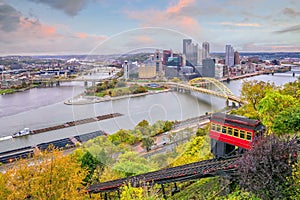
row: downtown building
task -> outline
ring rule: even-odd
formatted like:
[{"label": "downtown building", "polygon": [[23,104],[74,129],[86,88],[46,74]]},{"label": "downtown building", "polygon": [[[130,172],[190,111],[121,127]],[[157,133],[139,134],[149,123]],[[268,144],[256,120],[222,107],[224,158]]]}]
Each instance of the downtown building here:
[{"label": "downtown building", "polygon": [[196,67],[196,66],[201,64],[202,62],[202,55],[201,50],[198,45],[199,44],[194,44],[192,41],[192,39],[183,39],[183,54],[185,55],[186,61],[186,65],[189,66]]},{"label": "downtown building", "polygon": [[209,56],[210,52],[210,46],[208,42],[203,42],[202,45],[202,59],[206,59],[210,57],[210,54]]},{"label": "downtown building", "polygon": [[127,60],[125,60],[122,66],[124,72],[123,77],[126,81],[127,80],[129,79],[129,65]]},{"label": "downtown building", "polygon": [[215,65],[216,61],[215,59],[207,58],[202,60],[203,63],[201,71],[201,75],[204,77],[209,77],[214,78],[216,74],[216,67]]},{"label": "downtown building", "polygon": [[240,59],[240,55],[238,51],[235,51],[234,54],[234,65],[239,65],[241,63]]},{"label": "downtown building", "polygon": [[234,65],[234,50],[232,46],[230,45],[226,45],[225,60],[225,65],[229,67],[233,67]]}]

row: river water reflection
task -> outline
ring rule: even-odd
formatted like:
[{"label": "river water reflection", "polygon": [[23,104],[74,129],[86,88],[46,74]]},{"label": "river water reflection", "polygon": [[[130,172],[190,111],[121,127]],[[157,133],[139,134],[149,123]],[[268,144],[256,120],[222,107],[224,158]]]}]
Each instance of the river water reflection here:
[{"label": "river water reflection", "polygon": [[[67,99],[80,93],[84,90],[83,86],[76,84],[69,84],[61,87],[33,89],[29,91],[10,95],[0,96],[0,137],[9,135],[26,127],[34,129],[56,125],[69,121],[97,116],[115,112],[123,113],[123,116],[115,118],[63,129],[43,133],[24,137],[0,141],[0,152],[20,147],[31,145],[90,132],[98,130],[103,130],[108,133],[113,133],[121,128],[126,129],[132,128],[140,121],[145,119],[152,123],[158,120],[182,120],[200,115],[220,109],[225,106],[225,100],[213,97],[209,97],[202,95],[193,96],[185,93],[170,92],[117,100],[93,104],[69,106],[62,103]],[[288,82],[296,80],[296,77],[279,74],[274,76],[268,75],[263,75],[249,78],[245,80],[253,79],[273,82],[277,85],[281,85]],[[236,95],[240,94],[242,80],[236,80],[226,84],[229,89]]]}]

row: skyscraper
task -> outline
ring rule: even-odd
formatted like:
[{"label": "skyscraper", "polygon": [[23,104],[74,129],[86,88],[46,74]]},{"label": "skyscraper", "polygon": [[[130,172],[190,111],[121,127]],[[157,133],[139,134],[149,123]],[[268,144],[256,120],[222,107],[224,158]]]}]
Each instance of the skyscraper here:
[{"label": "skyscraper", "polygon": [[234,65],[239,65],[240,63],[240,56],[238,51],[235,51],[234,54]]},{"label": "skyscraper", "polygon": [[189,47],[192,43],[192,40],[190,39],[183,39],[183,54],[185,54],[186,55],[188,51]]},{"label": "skyscraper", "polygon": [[203,42],[202,45],[202,59],[204,59],[209,58],[210,48],[209,43],[207,42]]},{"label": "skyscraper", "polygon": [[202,54],[202,49],[200,48],[198,48],[198,54],[197,61],[197,65],[202,65],[202,59],[203,61]]},{"label": "skyscraper", "polygon": [[232,46],[230,45],[226,45],[225,61],[225,65],[226,65],[230,67],[234,66],[234,51]]},{"label": "skyscraper", "polygon": [[154,60],[156,67],[156,71],[157,73],[162,72],[162,60],[160,51],[158,49],[155,51]]},{"label": "skyscraper", "polygon": [[123,66],[124,73],[123,78],[126,80],[130,79],[129,78],[129,67],[128,62],[129,61],[125,60]]},{"label": "skyscraper", "polygon": [[198,64],[198,56],[199,50],[198,44],[193,44],[191,39],[183,39],[183,53],[186,57],[186,65],[189,66],[197,66]]}]

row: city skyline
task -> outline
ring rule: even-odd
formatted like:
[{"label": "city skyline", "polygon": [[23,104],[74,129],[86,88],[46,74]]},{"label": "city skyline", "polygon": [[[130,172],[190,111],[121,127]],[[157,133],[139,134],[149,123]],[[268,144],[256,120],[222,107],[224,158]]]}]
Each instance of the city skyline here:
[{"label": "city skyline", "polygon": [[171,49],[182,52],[182,39],[190,38],[196,43],[201,44],[205,41],[210,42],[210,52],[225,52],[225,44],[231,44],[238,52],[276,52],[280,51],[293,52],[300,52],[300,26],[299,21],[300,13],[296,8],[300,6],[300,2],[295,0],[283,1],[260,0],[246,1],[221,0],[203,1],[185,0],[173,1],[145,1],[135,0],[131,1],[81,0],[74,1],[60,0],[26,0],[22,1],[14,0],[0,0],[0,40],[1,46],[0,55],[84,54],[122,54],[145,48]]}]

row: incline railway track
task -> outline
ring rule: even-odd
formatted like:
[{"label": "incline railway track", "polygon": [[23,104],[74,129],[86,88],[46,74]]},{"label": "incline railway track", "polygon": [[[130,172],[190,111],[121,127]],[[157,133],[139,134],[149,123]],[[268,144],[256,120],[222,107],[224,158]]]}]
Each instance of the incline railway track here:
[{"label": "incline railway track", "polygon": [[240,156],[235,156],[233,157],[229,157],[223,160],[213,159],[188,164],[156,171],[129,177],[110,181],[106,182],[98,183],[92,185],[87,188],[88,193],[112,192],[118,189],[125,184],[129,183],[133,186],[137,187],[144,186],[148,186],[156,184],[163,184],[173,182],[182,182],[190,180],[213,176],[228,174],[232,174],[236,169],[235,163]]},{"label": "incline railway track", "polygon": [[116,117],[122,116],[122,114],[118,113],[113,113],[109,114],[98,116],[92,118],[88,118],[74,121],[64,123],[64,124],[53,126],[50,127],[33,130],[31,130],[30,134],[36,134],[49,131],[61,129],[84,124],[99,121]]}]

